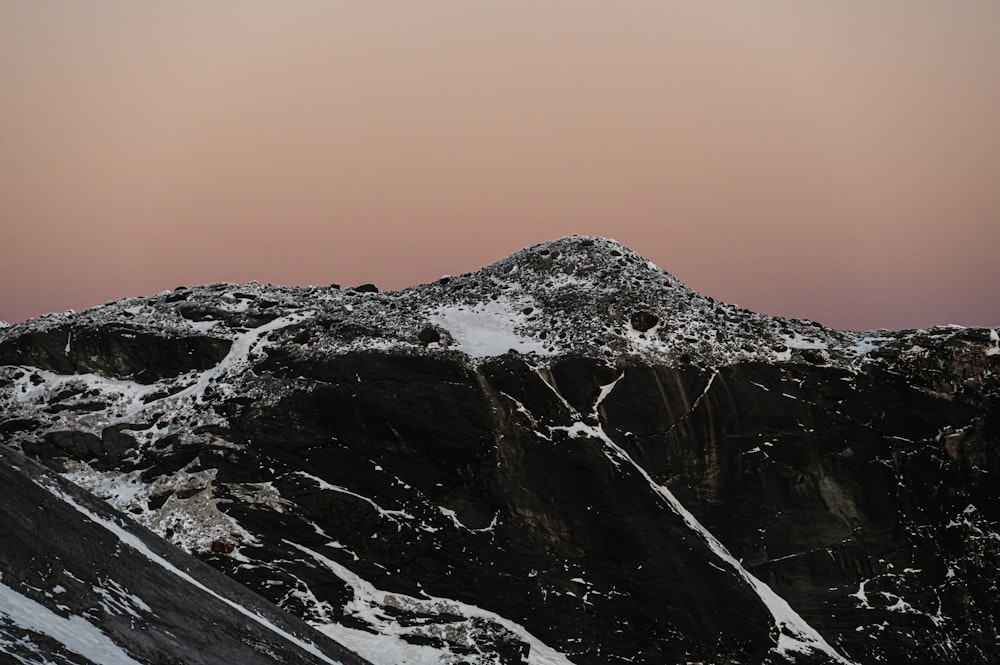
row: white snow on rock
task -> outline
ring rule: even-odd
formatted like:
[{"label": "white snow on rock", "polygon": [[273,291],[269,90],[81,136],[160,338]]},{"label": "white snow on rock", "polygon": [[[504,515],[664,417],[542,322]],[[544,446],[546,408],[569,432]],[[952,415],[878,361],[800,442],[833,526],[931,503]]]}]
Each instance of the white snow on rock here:
[{"label": "white snow on rock", "polygon": [[[856,665],[838,652],[782,598],[763,582],[747,571],[719,540],[698,521],[665,486],[655,481],[644,467],[635,461],[628,452],[613,441],[600,424],[599,411],[600,403],[609,396],[622,378],[624,372],[611,383],[601,387],[598,399],[590,419],[597,424],[589,424],[581,421],[575,422],[572,426],[552,429],[563,429],[573,438],[588,437],[602,441],[605,447],[605,456],[619,468],[624,464],[638,472],[646,481],[654,493],[661,497],[689,528],[701,537],[711,550],[754,590],[771,614],[777,634],[776,652],[782,654],[797,653],[807,655],[822,653],[841,665]],[[702,397],[708,392],[712,382],[710,380]]]},{"label": "white snow on rock", "polygon": [[[604,238],[569,237],[529,247],[478,271],[395,292],[363,293],[339,289],[220,284],[164,292],[153,297],[125,299],[79,313],[52,314],[13,326],[0,325],[0,343],[28,333],[60,332],[58,348],[73,354],[77,327],[127,326],[167,337],[207,336],[232,342],[228,355],[213,367],[189,371],[148,384],[91,373],[66,375],[32,367],[0,366],[0,402],[10,416],[38,420],[46,430],[84,430],[97,435],[112,425],[131,425],[121,432],[137,440],[133,461],[141,461],[145,450],[175,434],[175,446],[194,444],[236,448],[240,445],[195,432],[226,421],[213,407],[217,396],[241,395],[251,399],[275,399],[246,378],[259,360],[274,349],[308,361],[346,353],[463,354],[471,365],[514,351],[538,369],[564,353],[589,356],[610,365],[635,358],[653,364],[694,366],[715,372],[694,407],[705,397],[720,366],[743,362],[818,362],[852,371],[878,360],[882,349],[916,358],[927,351],[923,341],[961,335],[964,328],[856,333],[832,330],[811,322],[760,315],[704,297],[622,245]],[[140,473],[96,472],[84,463],[72,465],[65,475],[160,534],[178,519],[182,520],[175,543],[192,552],[217,538],[243,545],[254,538],[216,507],[213,473],[182,469],[163,481],[143,482]],[[316,552],[302,550],[355,588],[354,608],[380,635],[330,623],[323,630],[377,662],[417,665],[445,662],[443,650],[404,641],[408,630],[378,610],[388,602],[443,603],[464,617],[483,616],[484,610],[445,599],[410,598],[381,591]],[[609,460],[620,469],[635,465],[658,495],[760,596],[774,618],[777,651],[784,653],[822,652],[841,662],[847,662],[779,596],[752,575],[663,487],[658,484],[603,432],[596,411],[565,429],[569,435],[602,439]],[[531,636],[520,626],[492,614],[488,617],[530,644],[532,665],[565,665],[570,661]],[[347,494],[368,502],[382,517],[398,522],[417,520],[414,515],[303,473],[320,491]],[[1000,355],[1000,330],[993,328],[969,343],[976,357]],[[154,511],[148,499],[167,489],[159,484],[167,481],[190,496],[182,501],[173,497]],[[421,345],[417,334],[430,324],[443,333],[439,342]],[[637,331],[630,321],[640,311],[657,319],[649,330]],[[439,506],[439,513],[460,527],[455,511]],[[614,383],[602,387],[597,405],[614,390]],[[160,565],[170,565],[144,548],[139,550]],[[272,487],[270,501],[282,501]],[[511,398],[533,420],[527,408]],[[94,409],[73,408],[89,403]]]},{"label": "white snow on rock", "polygon": [[475,359],[504,355],[511,350],[524,354],[531,353],[544,356],[553,354],[541,341],[520,333],[519,329],[527,319],[526,309],[533,309],[538,306],[530,298],[516,302],[504,299],[468,306],[456,305],[439,307],[430,317],[430,321],[447,331],[457,343],[457,349]]},{"label": "white snow on rock", "polygon": [[103,665],[142,665],[132,658],[108,636],[81,616],[62,617],[43,605],[21,594],[2,583],[2,573],[0,573],[0,614],[10,618],[14,623],[24,628],[49,636],[61,644],[68,650],[95,663]]},{"label": "white snow on rock", "polygon": [[[130,547],[153,563],[161,567],[196,588],[221,601],[252,621],[330,665],[342,665],[339,661],[333,660],[320,651],[315,645],[288,632],[248,609],[210,589],[151,550],[136,536],[113,521],[100,516],[80,504],[64,492],[45,480],[36,480],[36,484],[58,497],[89,519],[112,533],[124,544]],[[111,665],[118,665],[118,662],[139,665],[134,661],[111,661],[98,658],[94,662]]]},{"label": "white snow on rock", "polygon": [[767,585],[749,572],[729,553],[728,549],[695,518],[676,498],[667,488],[657,483],[622,449],[605,435],[600,437],[619,459],[632,465],[644,475],[656,493],[662,496],[691,529],[700,535],[712,550],[751,586],[772,615],[778,639],[775,651],[782,654],[797,653],[808,655],[821,652],[842,665],[856,665],[839,653],[782,598]]},{"label": "white snow on rock", "polygon": [[[466,353],[473,364],[513,351],[542,358],[571,353],[593,356],[611,362],[628,354],[661,364],[695,363],[705,367],[748,361],[802,362],[800,351],[823,350],[829,365],[851,367],[894,336],[836,331],[808,321],[768,317],[700,295],[652,263],[611,239],[576,235],[532,246],[477,271],[394,292],[363,293],[351,289],[286,287],[257,284],[213,284],[169,291],[147,298],[128,298],[78,313],[51,314],[13,326],[0,327],[0,341],[28,332],[66,331],[69,348],[75,327],[114,325],[151,330],[166,336],[204,335],[233,341],[231,353],[218,367],[197,374],[197,386],[185,385],[185,397],[198,396],[208,381],[224,385],[273,341],[288,350],[288,341],[311,319],[322,323],[294,347],[297,354],[317,356],[375,350],[404,353]],[[449,333],[441,343],[419,344],[417,332],[432,324]],[[641,310],[659,320],[655,328],[641,333],[630,326],[630,317]]]},{"label": "white snow on rock", "polygon": [[796,333],[781,335],[785,345],[790,348],[807,349],[824,349],[828,348],[829,342],[819,339],[815,339]]},{"label": "white snow on rock", "polygon": [[[218,508],[220,500],[216,498],[214,489],[216,468],[197,471],[179,470],[169,475],[158,477],[149,482],[143,481],[141,470],[124,473],[113,471],[98,471],[81,462],[69,462],[63,476],[75,484],[89,491],[144,526],[159,534],[172,533],[168,540],[190,553],[206,550],[215,539],[242,545],[255,543],[255,537],[239,525],[237,521]],[[150,499],[160,493],[168,494],[167,500],[155,510],[149,508]],[[177,493],[185,494],[185,498],[178,498]]]},{"label": "white snow on rock", "polygon": [[[320,630],[376,665],[448,665],[468,662],[468,654],[452,654],[445,649],[432,649],[407,642],[403,637],[408,634],[421,635],[422,626],[403,626],[382,608],[390,607],[430,614],[448,613],[468,619],[480,618],[502,627],[530,646],[527,665],[573,665],[572,661],[531,634],[521,625],[482,608],[455,600],[430,596],[419,598],[380,590],[344,566],[302,545],[285,540],[285,542],[313,558],[350,586],[354,595],[344,608],[346,614],[371,626],[372,632],[348,628],[339,624],[328,624],[317,626]],[[463,625],[452,624],[451,629],[456,633],[471,630]],[[471,647],[474,642],[474,633],[466,638]]]},{"label": "white snow on rock", "polygon": [[334,485],[314,475],[302,471],[298,471],[294,474],[306,478],[316,484],[321,491],[330,491],[345,494],[361,500],[368,504],[380,515],[397,523],[401,519],[412,520],[416,520],[415,516],[403,510],[385,509],[369,497],[364,496],[341,486]]},{"label": "white snow on rock", "polygon": [[196,383],[170,398],[174,401],[190,397],[200,401],[210,382],[217,381],[226,374],[239,373],[248,368],[251,357],[268,345],[268,334],[302,321],[315,312],[295,312],[286,316],[278,318],[268,323],[240,334],[235,339],[226,357],[214,367],[201,373]]}]

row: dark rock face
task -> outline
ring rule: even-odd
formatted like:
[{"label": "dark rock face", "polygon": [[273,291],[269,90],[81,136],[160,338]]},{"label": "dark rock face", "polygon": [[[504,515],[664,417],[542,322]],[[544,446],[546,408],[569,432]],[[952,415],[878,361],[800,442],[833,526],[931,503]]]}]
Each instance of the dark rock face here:
[{"label": "dark rock face", "polygon": [[[791,366],[745,365],[720,369],[707,388],[690,389],[676,372],[636,367],[636,381],[624,380],[602,405],[612,435],[676,494],[749,570],[789,601],[809,623],[825,634],[838,634],[845,651],[861,661],[924,662],[926,655],[912,649],[931,648],[938,662],[990,662],[997,637],[997,604],[988,589],[997,589],[993,568],[1000,560],[998,541],[973,536],[994,530],[1000,506],[987,475],[997,468],[1000,432],[994,406],[984,412],[968,402],[929,395],[920,379],[877,369],[857,376],[837,370]],[[688,395],[636,412],[636,397],[651,393],[652,384],[676,386],[674,395]],[[947,453],[948,423],[966,423],[962,453]],[[971,566],[969,578],[959,580],[956,566]]]},{"label": "dark rock face", "polygon": [[[181,663],[227,664],[237,662],[265,665],[275,663],[340,663],[361,665],[365,662],[289,615],[119,515],[72,484],[47,474],[36,464],[6,447],[0,447],[0,484],[4,489],[4,500],[0,504],[0,570],[0,660],[24,663],[55,662],[98,665],[131,662],[153,665]],[[305,650],[295,641],[312,644],[315,653]],[[230,602],[248,610],[240,613]]]},{"label": "dark rock face", "polygon": [[[167,323],[150,324],[147,335],[167,340],[196,307],[227,347],[216,363],[187,374],[152,366],[123,373],[164,377],[149,385],[75,380],[78,363],[57,367],[27,332],[1,335],[0,430],[4,442],[48,464],[224,573],[381,665],[403,653],[447,663],[995,663],[1000,611],[1000,502],[993,479],[1000,474],[1000,340],[997,331],[949,328],[864,335],[745,313],[685,291],[624,248],[586,238],[532,248],[479,274],[455,277],[400,295],[215,286],[185,291],[181,300],[143,305]],[[618,269],[627,299],[589,310],[613,296],[601,290]],[[482,291],[516,275],[527,275],[507,290]],[[118,328],[107,325],[109,339],[94,348],[114,348]],[[522,295],[542,277],[552,283],[530,297]]]},{"label": "dark rock face", "polygon": [[[233,433],[256,457],[237,461],[236,469],[275,468],[280,494],[298,502],[307,522],[317,524],[360,557],[359,567],[386,587],[413,592],[415,582],[431,593],[476,604],[487,588],[491,609],[562,645],[574,662],[624,662],[633,656],[638,634],[655,646],[643,663],[734,654],[738,662],[763,662],[773,630],[759,599],[735,578],[676,515],[660,504],[638,472],[613,463],[598,433],[603,431],[659,483],[664,483],[751,572],[791,603],[803,618],[852,658],[920,663],[916,645],[933,645],[942,661],[988,662],[996,634],[995,570],[1000,550],[992,539],[972,541],[977,530],[988,533],[1000,507],[986,478],[997,470],[997,418],[966,402],[930,395],[898,374],[876,369],[862,375],[802,365],[736,365],[710,373],[640,365],[619,371],[585,358],[567,358],[541,374],[514,357],[485,364],[472,374],[455,364],[371,355],[338,357],[328,364],[297,368],[269,366],[272,376],[307,377],[319,384],[291,394],[269,410],[244,409]],[[391,522],[359,498],[317,503],[300,483],[283,484],[280,469],[305,469],[333,484],[410,512],[449,535],[428,534]],[[453,510],[466,533],[456,543],[448,528],[411,506],[428,503]],[[956,439],[951,458],[940,434],[953,422],[973,425]],[[617,380],[593,421],[579,416],[594,412],[601,387]],[[409,488],[386,491],[385,476],[400,478]],[[597,427],[575,436],[569,432],[580,421]],[[268,478],[228,478],[223,466],[219,479],[263,482]],[[483,537],[472,532],[497,521]]]},{"label": "dark rock face", "polygon": [[87,327],[61,326],[50,330],[31,333],[0,343],[0,365],[28,365],[62,374],[93,372],[108,377],[121,379],[129,378],[142,383],[152,383],[161,379],[174,377],[188,370],[205,370],[215,365],[224,358],[230,347],[229,340],[200,336],[168,337],[122,324],[99,329]]},{"label": "dark rock face", "polygon": [[[771,645],[770,628],[757,599],[734,575],[711,566],[712,554],[676,514],[669,513],[636,472],[617,472],[600,441],[555,430],[549,440],[539,437],[533,418],[555,428],[572,426],[574,417],[541,376],[517,358],[499,360],[473,372],[457,363],[359,353],[295,368],[266,364],[273,374],[312,379],[319,385],[293,393],[269,409],[246,409],[234,430],[235,439],[250,443],[233,465],[216,461],[221,483],[266,481],[272,468],[279,493],[299,504],[304,523],[284,522],[282,539],[294,528],[307,538],[311,523],[328,533],[344,534],[339,542],[361,558],[354,566],[383,587],[414,595],[420,589],[477,606],[488,597],[490,609],[569,646],[573,662],[619,662],[636,648],[636,633],[642,630],[655,645],[646,661],[733,652],[761,661]],[[275,560],[293,555],[294,549],[272,540],[261,555]],[[412,513],[416,519],[387,520],[378,508],[352,494],[371,498],[384,509]],[[322,484],[350,488],[351,495],[313,497]],[[505,393],[531,405],[531,415],[520,413]],[[306,468],[322,481],[301,482],[295,472]],[[268,520],[240,509],[242,521]],[[267,476],[246,477],[248,470],[267,468]],[[454,513],[454,521],[442,516],[435,505]],[[387,485],[386,478],[400,478],[402,486]],[[316,445],[323,441],[350,443],[346,445]],[[698,612],[691,612],[693,598],[699,598]]]}]

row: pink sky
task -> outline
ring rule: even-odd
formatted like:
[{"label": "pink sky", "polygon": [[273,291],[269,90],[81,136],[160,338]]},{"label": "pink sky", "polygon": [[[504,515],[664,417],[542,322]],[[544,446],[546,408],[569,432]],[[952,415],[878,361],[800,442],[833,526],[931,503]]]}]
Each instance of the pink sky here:
[{"label": "pink sky", "polygon": [[257,281],[281,284],[374,283],[394,289],[478,268],[529,244],[575,233],[614,237],[705,294],[765,313],[806,318],[849,329],[919,327],[937,324],[1000,325],[1000,3],[992,0],[946,3],[927,0],[729,3],[724,10],[693,2],[483,1],[373,2],[54,2],[5,2],[0,7],[0,316],[8,321],[196,283]]}]

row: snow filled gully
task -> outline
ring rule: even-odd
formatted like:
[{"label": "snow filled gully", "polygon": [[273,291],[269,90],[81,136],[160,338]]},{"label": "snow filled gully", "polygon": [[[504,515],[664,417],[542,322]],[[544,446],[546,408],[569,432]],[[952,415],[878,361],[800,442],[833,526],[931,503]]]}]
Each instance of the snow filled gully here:
[{"label": "snow filled gully", "polygon": [[[763,582],[747,571],[716,537],[705,528],[676,498],[667,488],[659,483],[621,447],[613,441],[603,428],[599,413],[600,405],[611,393],[624,376],[624,371],[612,383],[602,386],[593,410],[587,419],[596,424],[587,424],[579,414],[574,414],[581,419],[569,426],[550,428],[564,431],[572,438],[592,438],[603,442],[606,457],[618,468],[623,464],[631,467],[645,479],[652,490],[679,516],[690,529],[699,535],[713,552],[753,589],[771,614],[777,633],[777,643],[774,650],[781,655],[796,654],[813,655],[818,652],[827,655],[835,662],[845,665],[858,665],[838,652],[782,598]],[[705,393],[711,385],[710,381]]]},{"label": "snow filled gully", "polygon": [[319,625],[320,630],[377,665],[396,665],[401,662],[416,665],[435,665],[442,662],[454,662],[447,651],[411,643],[404,638],[415,630],[401,624],[383,609],[392,606],[432,614],[446,613],[462,617],[466,620],[481,619],[503,627],[529,646],[527,665],[574,665],[568,658],[536,637],[521,625],[491,611],[452,599],[430,596],[419,598],[381,590],[344,566],[302,545],[286,540],[286,544],[297,549],[331,571],[351,588],[354,597],[344,607],[345,614],[360,620],[372,628],[377,634],[337,624]]},{"label": "snow filled gully", "polygon": [[267,345],[266,335],[271,332],[292,325],[316,315],[315,310],[305,312],[295,312],[238,335],[233,342],[229,352],[216,366],[201,373],[196,383],[172,396],[170,400],[178,400],[192,396],[196,402],[201,402],[206,389],[211,381],[219,379],[228,373],[237,374],[249,366],[251,355]]}]

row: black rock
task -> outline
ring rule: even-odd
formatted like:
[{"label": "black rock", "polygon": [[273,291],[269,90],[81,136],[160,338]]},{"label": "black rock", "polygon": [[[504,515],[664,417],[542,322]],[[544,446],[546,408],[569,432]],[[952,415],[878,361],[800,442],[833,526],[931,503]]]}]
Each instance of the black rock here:
[{"label": "black rock", "polygon": [[132,660],[145,664],[202,663],[206,665],[296,663],[339,663],[363,665],[366,661],[219,573],[110,509],[107,505],[8,448],[0,446],[0,485],[5,489],[0,508],[0,571],[0,658],[5,662],[61,662],[95,665]]},{"label": "black rock", "polygon": [[441,334],[435,329],[429,326],[424,328],[419,332],[417,337],[422,344],[438,343],[441,339]]},{"label": "black rock", "polygon": [[100,327],[66,325],[43,331],[33,332],[0,342],[0,365],[27,365],[63,374],[93,372],[108,377],[120,379],[132,379],[142,383],[152,383],[163,378],[171,378],[190,370],[205,370],[219,363],[228,352],[231,344],[229,340],[197,335],[175,336],[123,324]]}]

